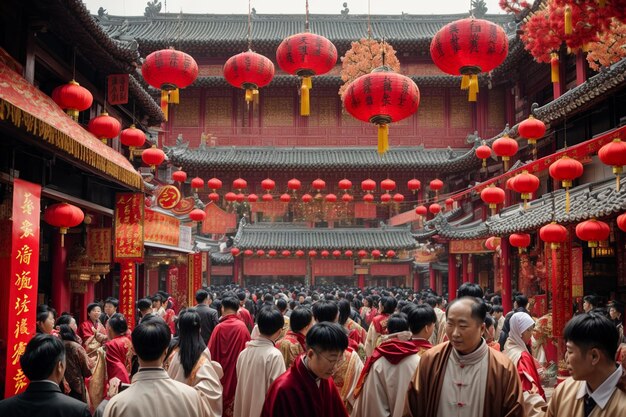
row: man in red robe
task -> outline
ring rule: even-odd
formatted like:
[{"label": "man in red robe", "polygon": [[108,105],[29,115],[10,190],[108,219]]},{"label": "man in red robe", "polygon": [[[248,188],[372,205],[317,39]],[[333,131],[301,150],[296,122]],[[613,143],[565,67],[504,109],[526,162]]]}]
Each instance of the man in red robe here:
[{"label": "man in red robe", "polygon": [[222,299],[220,323],[215,327],[208,344],[212,360],[219,362],[223,370],[223,376],[220,381],[223,387],[223,416],[228,417],[233,416],[234,399],[237,382],[236,366],[238,357],[241,351],[245,349],[247,342],[251,340],[249,330],[237,314],[239,307],[239,300],[233,293],[226,293]]},{"label": "man in red robe", "polygon": [[306,351],[306,334],[312,326],[314,322],[312,313],[309,308],[302,306],[297,306],[292,312],[290,319],[290,329],[284,337],[276,342],[276,348],[279,349],[284,359],[286,369],[289,369],[295,361],[296,358]]},{"label": "man in red robe", "polygon": [[335,368],[343,357],[343,352],[348,348],[348,339],[342,327],[335,323],[323,322],[315,325],[308,332],[306,338],[307,349],[306,354],[298,357],[291,368],[277,379],[270,387],[262,410],[261,417],[316,417],[320,416],[329,417],[349,417],[340,395],[331,377]]},{"label": "man in red robe", "polygon": [[128,326],[125,317],[119,313],[115,313],[108,319],[106,327],[109,335],[109,341],[105,343],[106,353],[105,357],[106,361],[107,377],[107,384],[112,378],[117,377],[121,383],[130,383],[130,373],[132,356],[134,352],[132,348],[132,342],[128,336]]},{"label": "man in red robe", "polygon": [[254,326],[254,320],[251,315],[249,311],[245,307],[246,293],[242,291],[237,293],[237,297],[239,301],[239,307],[237,313],[241,319],[247,327],[249,332],[251,332]]}]

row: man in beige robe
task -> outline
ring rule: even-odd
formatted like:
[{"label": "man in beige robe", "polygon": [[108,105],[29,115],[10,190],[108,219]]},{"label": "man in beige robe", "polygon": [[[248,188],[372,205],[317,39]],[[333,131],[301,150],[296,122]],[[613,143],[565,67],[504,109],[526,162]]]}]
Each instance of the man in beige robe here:
[{"label": "man in beige robe", "polygon": [[435,313],[436,317],[436,324],[433,331],[431,336],[429,337],[429,341],[433,346],[443,342],[444,337],[445,333],[445,312],[441,309],[442,303],[442,297],[428,297],[426,300],[426,304],[430,305],[433,309]]},{"label": "man in beige robe", "polygon": [[248,343],[246,348],[239,355],[236,366],[237,378],[237,384],[234,403],[234,417],[260,417],[267,392],[271,384],[286,371],[283,357],[278,349],[274,345],[275,341],[279,336],[283,328],[284,320],[280,311],[275,306],[261,308],[257,318],[257,324],[259,331],[259,336]]},{"label": "man in beige robe", "polygon": [[522,391],[516,368],[506,356],[490,348],[482,337],[487,308],[481,300],[470,297],[463,297],[451,303],[448,308],[446,322],[446,334],[449,340],[434,347],[423,354],[418,369],[416,390],[410,391],[411,414],[415,417],[523,417],[524,413]]},{"label": "man in beige robe", "polygon": [[614,324],[606,317],[597,313],[586,313],[574,317],[566,326],[563,334],[566,341],[566,361],[571,377],[558,385],[550,401],[546,417],[615,417],[624,415],[626,408],[626,373],[622,366],[616,364],[614,360],[619,338],[619,334]]}]

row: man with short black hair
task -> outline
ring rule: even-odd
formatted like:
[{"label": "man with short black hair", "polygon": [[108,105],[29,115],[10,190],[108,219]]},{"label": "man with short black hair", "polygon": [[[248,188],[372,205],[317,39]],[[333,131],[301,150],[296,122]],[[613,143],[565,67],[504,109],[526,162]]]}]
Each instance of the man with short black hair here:
[{"label": "man with short black hair", "polygon": [[91,417],[87,404],[62,393],[59,385],[63,379],[66,367],[65,347],[59,338],[48,334],[36,334],[28,343],[23,354],[20,359],[20,363],[23,373],[30,381],[26,391],[18,395],[0,401],[0,416],[15,417]]},{"label": "man with short black hair", "polygon": [[152,302],[150,298],[144,298],[139,300],[138,300],[136,304],[136,308],[139,310],[140,318],[139,323],[147,316],[151,314],[153,314],[152,306]]},{"label": "man with short black hair", "polygon": [[111,297],[107,297],[104,303],[103,313],[100,316],[100,320],[105,327],[107,322],[113,314],[117,313],[119,302],[118,298]]},{"label": "man with short black hair", "polygon": [[492,308],[493,314],[493,318],[495,322],[494,329],[495,330],[494,337],[494,341],[499,341],[501,332],[504,325],[505,318],[503,315],[503,308],[500,304],[495,304]]},{"label": "man with short black hair", "polygon": [[314,325],[307,334],[306,340],[307,348],[306,355],[299,356],[291,367],[272,384],[267,394],[261,415],[263,417],[349,417],[337,390],[331,377],[336,367],[341,364],[343,353],[348,346],[348,339],[342,327],[336,323],[322,322]]},{"label": "man with short black hair", "polygon": [[306,351],[306,343],[305,339],[307,333],[313,324],[313,316],[310,308],[303,306],[297,306],[292,312],[290,319],[290,329],[285,336],[276,342],[276,346],[282,354],[285,364],[286,369],[290,368],[296,358]]},{"label": "man with short black hair", "polygon": [[626,373],[622,366],[616,364],[614,360],[617,348],[619,335],[617,330],[612,322],[602,314],[592,312],[576,316],[567,323],[563,332],[563,336],[566,342],[566,363],[571,376],[562,383],[558,385],[550,401],[546,417],[589,417],[622,416],[626,407]]},{"label": "man with short black hair", "polygon": [[216,310],[210,307],[209,303],[210,299],[210,293],[204,289],[200,289],[196,292],[195,297],[197,304],[195,308],[201,319],[201,335],[204,342],[207,346],[212,333],[219,322],[218,314]]},{"label": "man with short black hair", "polygon": [[457,298],[467,297],[483,298],[484,294],[483,290],[479,285],[475,283],[465,282],[458,288],[457,293]]}]

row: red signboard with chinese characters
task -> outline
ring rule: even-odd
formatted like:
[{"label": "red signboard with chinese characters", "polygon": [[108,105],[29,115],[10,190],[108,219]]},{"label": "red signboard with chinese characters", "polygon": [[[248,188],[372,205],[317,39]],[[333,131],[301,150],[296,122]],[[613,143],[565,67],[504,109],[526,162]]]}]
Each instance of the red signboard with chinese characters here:
[{"label": "red signboard with chinese characters", "polygon": [[372,219],[376,219],[376,204],[367,203],[363,202],[355,202],[354,205],[354,218]]},{"label": "red signboard with chinese characters", "polygon": [[188,303],[190,306],[195,304],[195,292],[202,287],[202,281],[203,261],[202,259],[203,255],[200,251],[200,253],[196,253],[188,255],[188,270],[189,280]]},{"label": "red signboard with chinese characters", "polygon": [[130,260],[140,261],[143,259],[144,227],[144,197],[142,193],[119,193],[116,195],[115,214],[115,232],[114,255],[115,261]]},{"label": "red signboard with chinese characters", "polygon": [[158,206],[166,210],[170,210],[176,207],[181,200],[181,194],[178,188],[172,185],[167,185],[161,188],[156,199]]},{"label": "red signboard with chinese characters", "polygon": [[145,242],[148,242],[173,246],[178,246],[180,237],[180,221],[174,217],[173,217],[145,208],[144,235]]},{"label": "red signboard with chinese characters", "polygon": [[398,264],[390,263],[375,263],[370,265],[370,276],[405,276],[409,274],[409,264],[407,263]]},{"label": "red signboard with chinese characters", "polygon": [[338,260],[316,259],[312,259],[312,272],[315,277],[324,276],[354,276],[354,260]]},{"label": "red signboard with chinese characters", "polygon": [[129,74],[112,74],[107,77],[108,79],[107,89],[108,97],[108,103],[112,105],[123,104],[128,103],[129,79]]},{"label": "red signboard with chinese characters", "polygon": [[111,263],[111,228],[89,228],[88,235],[88,256],[92,263]]},{"label": "red signboard with chinese characters", "polygon": [[223,210],[214,204],[207,204],[205,208],[206,216],[202,223],[202,233],[207,234],[223,234],[234,230],[237,225],[236,213],[228,213]]},{"label": "red signboard with chinese characters", "polygon": [[135,308],[136,274],[136,267],[134,262],[125,261],[120,263],[120,312],[126,317],[128,325],[130,329],[134,328],[135,320]]},{"label": "red signboard with chinese characters", "polygon": [[571,252],[571,268],[572,290],[572,297],[583,297],[583,252],[581,247],[572,247]]},{"label": "red signboard with chinese characters", "polygon": [[258,258],[244,258],[244,274],[252,276],[305,276],[307,267],[305,259],[280,259]]},{"label": "red signboard with chinese characters", "polygon": [[21,393],[26,389],[28,381],[23,372],[19,361],[25,350],[27,343],[36,331],[36,314],[38,282],[40,206],[41,186],[21,180],[15,178],[13,186],[11,258],[8,287],[9,296],[7,305],[2,307],[7,308],[8,331],[6,343],[7,354],[6,361],[5,398]]},{"label": "red signboard with chinese characters", "polygon": [[483,239],[471,239],[469,240],[454,240],[450,241],[450,247],[449,252],[455,254],[483,253],[491,252],[485,248],[484,244],[485,240]]}]

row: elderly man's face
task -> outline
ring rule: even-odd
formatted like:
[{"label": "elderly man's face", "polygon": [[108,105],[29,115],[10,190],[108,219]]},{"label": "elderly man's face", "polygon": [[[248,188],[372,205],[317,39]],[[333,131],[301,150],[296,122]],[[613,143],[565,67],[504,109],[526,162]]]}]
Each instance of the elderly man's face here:
[{"label": "elderly man's face", "polygon": [[476,349],[480,343],[485,327],[483,322],[471,316],[471,309],[473,302],[472,300],[462,300],[455,303],[448,309],[446,321],[446,333],[448,338],[453,346],[459,353],[464,354],[470,353]]}]

